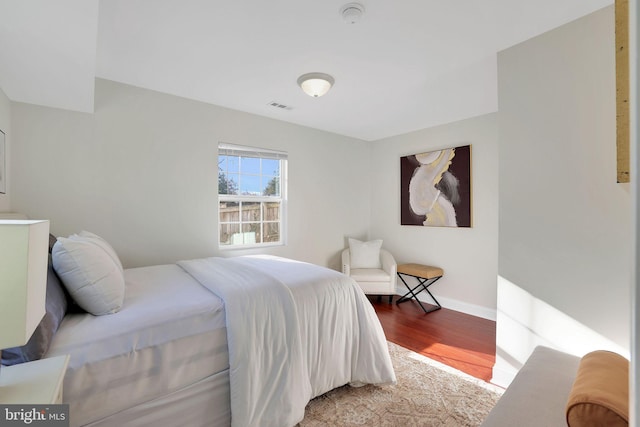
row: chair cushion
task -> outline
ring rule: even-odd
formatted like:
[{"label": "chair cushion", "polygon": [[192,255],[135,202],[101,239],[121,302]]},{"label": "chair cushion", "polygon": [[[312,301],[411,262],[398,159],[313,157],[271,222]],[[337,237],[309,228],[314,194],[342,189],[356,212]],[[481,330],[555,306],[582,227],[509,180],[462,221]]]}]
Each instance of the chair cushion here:
[{"label": "chair cushion", "polygon": [[358,282],[390,282],[390,275],[382,269],[366,268],[358,268],[353,270],[352,268],[350,276]]},{"label": "chair cushion", "polygon": [[364,242],[349,237],[349,244],[351,263],[351,268],[359,269],[374,268],[381,268],[380,255],[380,251],[383,241],[381,240],[375,240]]}]

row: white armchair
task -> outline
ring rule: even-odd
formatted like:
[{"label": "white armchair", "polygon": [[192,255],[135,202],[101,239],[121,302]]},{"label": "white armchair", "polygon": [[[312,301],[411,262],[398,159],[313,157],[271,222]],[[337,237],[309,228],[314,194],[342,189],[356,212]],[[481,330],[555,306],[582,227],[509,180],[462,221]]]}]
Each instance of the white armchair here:
[{"label": "white armchair", "polygon": [[395,260],[391,253],[381,248],[379,250],[379,268],[374,268],[370,265],[365,265],[366,269],[356,264],[352,264],[353,257],[351,256],[352,244],[350,248],[343,250],[342,255],[342,269],[343,273],[353,278],[361,288],[365,294],[372,295],[388,295],[390,304],[393,296],[396,294],[396,277],[397,265]]}]

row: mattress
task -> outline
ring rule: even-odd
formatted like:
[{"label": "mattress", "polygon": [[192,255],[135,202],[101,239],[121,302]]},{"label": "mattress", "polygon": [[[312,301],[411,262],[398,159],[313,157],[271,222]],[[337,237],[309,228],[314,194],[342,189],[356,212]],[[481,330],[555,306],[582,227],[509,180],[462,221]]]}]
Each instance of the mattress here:
[{"label": "mattress", "polygon": [[95,316],[88,314],[67,314],[54,338],[47,357],[70,354],[70,361],[64,383],[64,402],[70,405],[71,426],[85,425],[175,392],[229,368],[224,306],[222,300],[201,285],[176,264],[129,269],[124,272],[126,287],[124,304],[120,312],[111,315]]}]

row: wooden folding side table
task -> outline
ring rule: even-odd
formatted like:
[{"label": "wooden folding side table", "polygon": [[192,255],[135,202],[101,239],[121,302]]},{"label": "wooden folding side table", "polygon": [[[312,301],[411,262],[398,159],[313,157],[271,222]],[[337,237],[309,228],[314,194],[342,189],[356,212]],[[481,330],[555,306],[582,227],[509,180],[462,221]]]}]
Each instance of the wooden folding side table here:
[{"label": "wooden folding side table", "polygon": [[[396,303],[397,304],[415,299],[421,307],[425,313],[433,312],[441,308],[440,304],[428,289],[429,285],[430,286],[443,276],[444,272],[441,268],[432,266],[410,263],[412,264],[402,264],[397,266],[397,274],[409,292],[403,295]],[[417,296],[423,291],[427,292],[435,303],[436,307],[427,310]],[[414,277],[418,280],[419,284],[412,288],[407,284],[402,275]]]}]

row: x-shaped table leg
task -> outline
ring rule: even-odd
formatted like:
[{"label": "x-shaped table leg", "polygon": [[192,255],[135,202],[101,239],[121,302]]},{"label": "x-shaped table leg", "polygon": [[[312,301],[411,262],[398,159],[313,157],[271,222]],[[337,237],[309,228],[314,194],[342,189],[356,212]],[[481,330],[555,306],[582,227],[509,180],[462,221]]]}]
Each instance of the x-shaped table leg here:
[{"label": "x-shaped table leg", "polygon": [[[415,287],[411,288],[406,282],[402,276],[403,273],[397,273],[398,276],[409,291],[397,300],[396,305],[413,299],[415,299],[426,314],[440,309],[441,305],[427,288],[443,276],[441,276],[429,279],[415,276],[410,276],[416,278],[419,283]],[[431,309],[427,310],[422,303],[418,298],[418,294],[424,291],[427,292],[435,303],[436,307]],[[417,288],[422,288],[416,292],[415,292]]]}]

